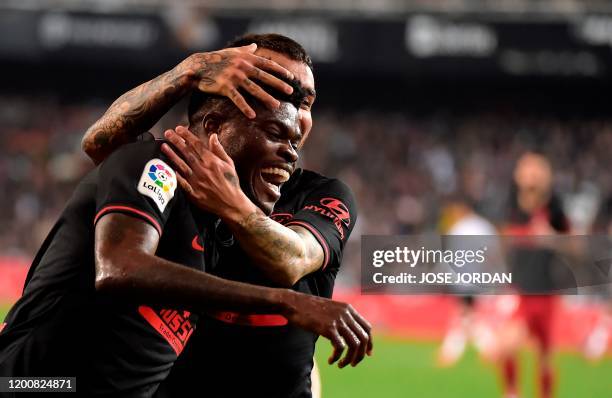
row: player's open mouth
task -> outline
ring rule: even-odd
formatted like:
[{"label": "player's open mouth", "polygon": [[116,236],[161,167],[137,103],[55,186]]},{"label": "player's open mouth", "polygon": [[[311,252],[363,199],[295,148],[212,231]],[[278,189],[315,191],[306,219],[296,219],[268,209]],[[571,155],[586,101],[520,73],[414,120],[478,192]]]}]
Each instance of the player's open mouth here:
[{"label": "player's open mouth", "polygon": [[274,194],[272,195],[276,197],[280,196],[280,188],[283,183],[289,180],[291,173],[287,170],[283,168],[275,167],[267,167],[261,169],[261,176],[265,186]]}]

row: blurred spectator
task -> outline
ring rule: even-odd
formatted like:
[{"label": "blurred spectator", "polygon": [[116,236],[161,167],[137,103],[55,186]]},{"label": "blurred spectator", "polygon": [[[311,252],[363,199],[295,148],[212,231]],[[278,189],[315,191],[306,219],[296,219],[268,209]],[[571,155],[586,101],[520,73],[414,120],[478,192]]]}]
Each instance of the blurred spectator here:
[{"label": "blurred spectator", "polygon": [[[434,231],[442,200],[460,188],[469,197],[478,212],[495,223],[502,219],[511,179],[513,165],[520,153],[535,147],[551,159],[555,174],[554,189],[563,194],[563,201],[574,224],[581,226],[581,232],[588,233],[599,220],[599,231],[605,230],[601,220],[612,196],[612,163],[609,150],[612,146],[612,119],[583,118],[572,120],[563,115],[495,111],[443,112],[437,110],[416,116],[409,113],[362,111],[351,114],[316,109],[314,132],[303,149],[302,162],[305,167],[343,179],[355,192],[360,210],[360,220],[349,244],[340,283],[357,283],[359,273],[358,243],[361,234],[395,234]],[[80,139],[87,127],[104,112],[106,103],[63,104],[53,99],[0,97],[1,152],[0,161],[0,183],[4,189],[5,205],[0,208],[0,215],[6,224],[0,233],[0,255],[23,255],[31,258],[63,207],[75,184],[93,166],[80,150]],[[181,121],[176,110],[162,120],[164,128],[172,126]]]}]

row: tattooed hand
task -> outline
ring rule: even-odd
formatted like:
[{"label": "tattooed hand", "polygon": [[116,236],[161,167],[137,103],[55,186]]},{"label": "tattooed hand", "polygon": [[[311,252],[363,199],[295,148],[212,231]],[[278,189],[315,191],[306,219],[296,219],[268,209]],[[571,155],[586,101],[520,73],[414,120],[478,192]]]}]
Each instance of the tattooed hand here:
[{"label": "tattooed hand", "polygon": [[255,79],[279,90],[291,93],[292,87],[267,72],[272,72],[292,79],[293,75],[277,63],[254,54],[257,46],[253,44],[248,46],[226,49],[213,52],[193,54],[172,69],[134,88],[120,96],[108,109],[103,116],[89,128],[82,140],[82,148],[96,164],[100,163],[118,147],[134,140],[140,134],[148,130],[173,106],[183,97],[196,89],[230,98],[247,117],[254,118],[256,114],[238,91],[241,87],[271,108],[277,107],[281,104],[250,79]]},{"label": "tattooed hand", "polygon": [[256,79],[261,82],[286,93],[291,94],[293,90],[291,86],[266,71],[273,72],[293,80],[293,74],[275,62],[268,59],[254,54],[257,48],[256,43],[247,46],[223,49],[219,51],[193,54],[181,63],[178,67],[189,70],[194,79],[194,87],[204,92],[229,97],[239,109],[249,118],[255,118],[255,112],[248,104],[238,90],[242,88],[271,108],[277,108],[281,103],[250,79]]},{"label": "tattooed hand", "polygon": [[183,126],[179,126],[174,130],[165,131],[165,137],[179,152],[180,156],[167,144],[162,144],[162,150],[175,166],[178,182],[195,204],[202,209],[217,215],[223,218],[229,213],[237,209],[241,209],[246,205],[252,207],[254,212],[258,208],[247,198],[240,187],[233,161],[226,153],[219,141],[216,134],[212,134],[208,142],[203,141]]}]

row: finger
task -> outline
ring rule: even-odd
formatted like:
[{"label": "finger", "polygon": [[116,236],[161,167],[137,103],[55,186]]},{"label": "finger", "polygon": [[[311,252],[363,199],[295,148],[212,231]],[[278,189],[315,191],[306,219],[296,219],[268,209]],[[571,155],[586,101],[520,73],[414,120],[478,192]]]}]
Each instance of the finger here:
[{"label": "finger", "polygon": [[328,364],[332,364],[340,359],[344,350],[346,346],[345,342],[340,335],[337,330],[334,329],[333,333],[329,338],[333,346],[333,350],[332,354],[328,359]]},{"label": "finger", "polygon": [[253,79],[255,79],[277,90],[290,94],[293,92],[293,87],[279,78],[268,73],[263,70],[253,66],[247,72],[247,76]]},{"label": "finger", "polygon": [[256,117],[256,113],[248,104],[242,95],[235,88],[231,88],[227,96],[239,109],[247,118],[252,119]]},{"label": "finger", "polygon": [[180,150],[184,150],[187,146],[187,142],[177,133],[177,131],[172,130],[169,130],[165,131],[164,136],[172,145]]},{"label": "finger", "polygon": [[271,72],[275,72],[279,75],[291,80],[295,78],[292,72],[282,66],[276,62],[261,56],[253,55],[251,61],[251,63],[255,66],[261,69]]},{"label": "finger", "polygon": [[218,135],[216,134],[212,134],[211,137],[209,144],[212,152],[224,161],[228,163],[233,164],[233,162],[232,158],[228,155],[218,139]]},{"label": "finger", "polygon": [[189,145],[181,136],[181,129],[177,127],[177,130],[173,133],[167,131],[165,135],[168,140],[177,148],[180,153],[181,159],[192,169],[198,166],[202,161],[202,160],[198,152],[194,150],[193,146]]},{"label": "finger", "polygon": [[370,323],[358,313],[355,309],[351,307],[350,310],[352,316],[359,324],[368,335],[369,339],[368,340],[367,354],[371,356],[373,351],[373,345],[372,332],[371,334],[372,327]]},{"label": "finger", "polygon": [[181,176],[182,175],[177,174],[177,179],[179,184],[186,193],[191,196],[192,194],[193,196],[194,191],[192,187],[187,181],[186,179]]},{"label": "finger", "polygon": [[353,367],[363,360],[364,356],[365,357],[368,346],[368,342],[370,339],[369,334],[353,319],[351,319],[346,323],[356,336],[358,340],[358,346],[356,351],[356,355],[350,363]]},{"label": "finger", "polygon": [[162,146],[162,151],[169,159],[174,165],[177,171],[185,176],[190,177],[193,173],[193,171],[182,158],[178,155],[176,153],[168,144],[164,143]]},{"label": "finger", "polygon": [[185,140],[186,144],[184,147],[179,148],[184,158],[187,160],[190,167],[194,168],[199,165],[206,164],[210,155],[208,140],[203,140],[184,127],[177,127],[176,132],[181,138]]},{"label": "finger", "polygon": [[250,53],[254,53],[257,49],[257,44],[255,43],[251,43],[251,44],[235,48],[237,49],[237,50]]},{"label": "finger", "polygon": [[369,321],[368,321],[358,312],[351,306],[349,306],[349,310],[354,319],[368,332],[370,332],[372,328],[372,327]]},{"label": "finger", "polygon": [[202,146],[206,146],[207,144],[205,140],[201,140],[198,136],[189,131],[186,127],[182,126],[177,126],[176,132],[187,144],[187,145],[192,147],[194,151],[198,151]]},{"label": "finger", "polygon": [[339,330],[346,343],[348,347],[347,351],[343,358],[339,361],[338,366],[339,368],[343,368],[354,361],[358,353],[360,343],[358,338],[349,327],[345,323],[339,327]]},{"label": "finger", "polygon": [[258,85],[251,80],[247,78],[242,82],[242,86],[251,94],[256,98],[263,102],[265,105],[271,109],[278,109],[280,106],[280,102],[271,95],[264,90]]}]

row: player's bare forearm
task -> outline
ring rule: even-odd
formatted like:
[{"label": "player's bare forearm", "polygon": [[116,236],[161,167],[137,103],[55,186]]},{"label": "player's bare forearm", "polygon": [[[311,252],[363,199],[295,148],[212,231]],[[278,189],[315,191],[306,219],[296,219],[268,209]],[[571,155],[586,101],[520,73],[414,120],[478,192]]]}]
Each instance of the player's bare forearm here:
[{"label": "player's bare forearm", "polygon": [[82,148],[96,164],[100,163],[111,153],[120,146],[134,140],[136,136],[149,129],[174,105],[191,90],[193,82],[193,71],[182,63],[173,69],[127,92],[117,99],[108,109],[103,116],[88,129],[82,141]]},{"label": "player's bare forearm", "polygon": [[[338,361],[340,368],[350,364],[354,366],[372,351],[371,325],[348,304],[296,292],[286,289],[273,289],[222,279],[154,256],[159,240],[159,235],[156,229],[142,220],[124,214],[112,213],[104,216],[95,225],[95,289],[102,294],[111,294],[121,296],[131,301],[183,308],[197,312],[204,312],[212,310],[225,310],[255,313],[277,313],[285,316],[291,324],[330,339],[335,349],[329,360],[330,364]],[[340,359],[347,348],[346,354]]]},{"label": "player's bare forearm", "polygon": [[121,295],[131,299],[155,304],[172,305],[186,308],[198,312],[213,310],[224,310],[267,313],[285,313],[291,309],[287,306],[292,300],[288,297],[292,293],[282,289],[271,289],[222,279],[166,260],[154,255],[159,237],[157,231],[147,223],[126,215],[113,213],[103,217],[96,226],[95,254],[96,258],[96,287],[98,291]]},{"label": "player's bare forearm", "polygon": [[254,264],[272,280],[282,286],[289,287],[294,285],[299,279],[321,267],[324,260],[324,254],[320,245],[310,232],[301,227],[286,227],[264,215],[261,211],[256,210],[241,217],[238,211],[233,217],[225,219],[241,246],[249,256]]}]

